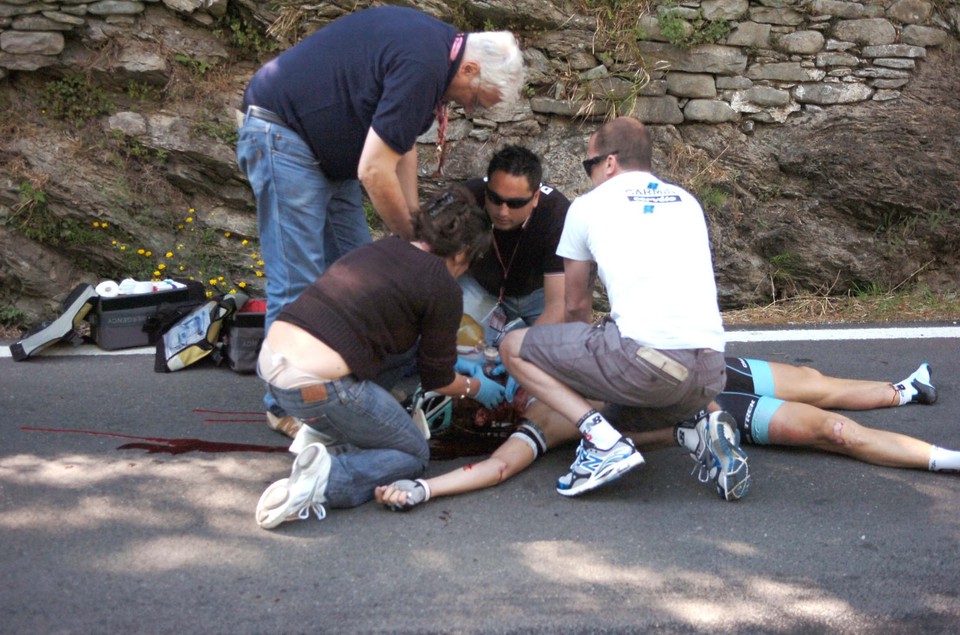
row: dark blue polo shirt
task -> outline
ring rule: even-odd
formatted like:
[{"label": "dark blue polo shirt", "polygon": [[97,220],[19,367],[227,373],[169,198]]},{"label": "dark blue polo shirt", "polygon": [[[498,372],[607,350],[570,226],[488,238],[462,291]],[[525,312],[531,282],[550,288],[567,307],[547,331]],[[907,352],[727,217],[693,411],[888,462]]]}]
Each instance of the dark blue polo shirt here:
[{"label": "dark blue polo shirt", "polygon": [[256,105],[276,113],[309,145],[326,175],[335,180],[357,178],[357,169],[364,141],[370,126],[395,152],[403,154],[412,149],[418,136],[426,131],[433,122],[436,108],[456,72],[463,54],[462,47],[456,61],[450,62],[450,53],[457,31],[454,27],[413,9],[394,7],[378,7],[357,12],[337,19],[269,62],[256,72],[245,92],[243,106]]}]

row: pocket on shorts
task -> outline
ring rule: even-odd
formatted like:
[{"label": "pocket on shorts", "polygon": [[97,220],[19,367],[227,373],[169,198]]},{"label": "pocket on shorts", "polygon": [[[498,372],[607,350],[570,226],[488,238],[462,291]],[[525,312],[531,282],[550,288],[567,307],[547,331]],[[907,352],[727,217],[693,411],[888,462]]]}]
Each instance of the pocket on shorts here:
[{"label": "pocket on shorts", "polygon": [[687,380],[689,376],[689,370],[684,366],[657,349],[641,346],[635,354],[638,362],[653,370],[655,374],[666,382],[675,386],[678,386]]}]

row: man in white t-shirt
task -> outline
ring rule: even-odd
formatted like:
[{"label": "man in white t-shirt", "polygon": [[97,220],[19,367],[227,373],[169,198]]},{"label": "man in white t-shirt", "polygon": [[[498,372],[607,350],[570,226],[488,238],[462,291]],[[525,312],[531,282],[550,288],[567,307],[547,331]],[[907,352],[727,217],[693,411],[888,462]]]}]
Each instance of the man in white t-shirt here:
[{"label": "man in white t-shirt", "polygon": [[[645,462],[634,446],[610,421],[625,431],[650,430],[693,417],[713,400],[725,385],[724,338],[705,219],[699,202],[683,188],[661,181],[651,173],[651,146],[648,132],[640,121],[625,116],[608,122],[590,137],[584,168],[595,187],[571,203],[557,251],[565,260],[565,323],[531,327],[508,334],[499,350],[507,370],[529,393],[575,423],[583,437],[570,473],[558,479],[557,491],[572,497],[595,488]],[[684,430],[697,460],[705,467],[725,499],[734,500],[745,494],[750,481],[745,455],[739,447],[735,424],[731,426],[725,413],[716,412]],[[591,265],[596,262],[610,301],[610,318],[592,327]],[[587,399],[607,403],[599,413]]]}]

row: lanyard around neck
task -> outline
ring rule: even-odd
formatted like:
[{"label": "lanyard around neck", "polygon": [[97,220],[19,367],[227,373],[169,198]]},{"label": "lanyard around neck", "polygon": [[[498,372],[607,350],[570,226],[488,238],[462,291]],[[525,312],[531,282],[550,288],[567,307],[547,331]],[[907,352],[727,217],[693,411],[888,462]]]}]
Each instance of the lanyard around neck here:
[{"label": "lanyard around neck", "polygon": [[494,233],[492,239],[493,249],[503,272],[503,278],[500,287],[498,299],[498,303],[502,303],[505,293],[505,288],[509,273],[518,251],[523,238],[525,229],[536,210],[536,207],[523,222],[519,230],[519,234],[511,255],[509,261],[505,263],[499,248],[497,240],[496,233]]},{"label": "lanyard around neck", "polygon": [[[438,164],[435,172],[433,178],[439,179],[443,177],[444,151],[444,147],[445,135],[448,122],[448,108],[446,102],[441,101],[436,104],[435,113],[438,124],[436,151],[437,149]],[[457,33],[451,48],[449,59],[451,65],[456,60],[464,44],[466,37],[465,33]]]}]

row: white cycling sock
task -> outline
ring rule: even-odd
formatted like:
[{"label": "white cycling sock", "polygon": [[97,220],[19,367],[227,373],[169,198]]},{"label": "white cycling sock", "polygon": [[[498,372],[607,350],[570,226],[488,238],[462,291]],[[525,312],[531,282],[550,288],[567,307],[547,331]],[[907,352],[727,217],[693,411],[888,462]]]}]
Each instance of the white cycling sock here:
[{"label": "white cycling sock", "polygon": [[597,410],[591,410],[578,422],[578,426],[584,438],[601,450],[606,450],[611,448],[623,437]]},{"label": "white cycling sock", "polygon": [[960,452],[943,448],[937,446],[933,446],[929,464],[929,470],[936,472],[960,472]]}]

